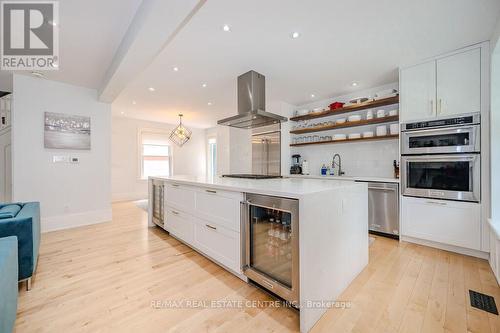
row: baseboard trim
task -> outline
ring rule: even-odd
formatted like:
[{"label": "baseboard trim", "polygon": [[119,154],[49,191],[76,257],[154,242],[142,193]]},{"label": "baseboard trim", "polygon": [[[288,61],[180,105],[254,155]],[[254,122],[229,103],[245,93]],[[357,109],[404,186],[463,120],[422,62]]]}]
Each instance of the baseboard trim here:
[{"label": "baseboard trim", "polygon": [[406,236],[402,236],[399,238],[403,241],[431,247],[443,250],[479,258],[489,260],[489,253],[487,252],[455,246],[432,241],[420,239],[412,237]]},{"label": "baseboard trim", "polygon": [[41,231],[42,233],[59,230],[67,229],[111,221],[112,217],[112,209],[110,208],[108,209],[98,210],[80,213],[57,216],[47,217],[41,218]]},{"label": "baseboard trim", "polygon": [[113,193],[112,196],[112,201],[113,203],[127,201],[134,201],[138,200],[147,199],[148,197],[148,193],[137,192],[135,193]]}]

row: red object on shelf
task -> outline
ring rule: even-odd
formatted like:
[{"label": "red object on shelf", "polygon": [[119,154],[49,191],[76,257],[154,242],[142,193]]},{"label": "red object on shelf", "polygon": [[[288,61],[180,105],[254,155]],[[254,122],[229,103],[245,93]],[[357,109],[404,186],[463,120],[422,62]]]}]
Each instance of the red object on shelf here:
[{"label": "red object on shelf", "polygon": [[340,108],[342,108],[344,104],[344,103],[339,102],[335,102],[329,105],[330,110],[334,110]]}]

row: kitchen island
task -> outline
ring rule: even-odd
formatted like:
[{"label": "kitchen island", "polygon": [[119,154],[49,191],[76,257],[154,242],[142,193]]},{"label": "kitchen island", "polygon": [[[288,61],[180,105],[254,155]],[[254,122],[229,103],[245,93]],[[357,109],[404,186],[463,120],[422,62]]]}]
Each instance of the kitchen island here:
[{"label": "kitchen island", "polygon": [[[214,261],[245,281],[250,277],[252,281],[277,294],[290,287],[289,300],[300,309],[300,332],[308,332],[328,309],[336,305],[337,298],[368,263],[368,208],[366,184],[345,180],[340,181],[290,178],[257,180],[224,178],[209,179],[205,178],[176,176],[172,177],[154,177],[149,179],[149,226],[159,225],[173,236]],[[250,272],[253,264],[262,272],[266,267],[272,271],[266,279],[256,279]],[[279,202],[293,203],[298,209],[280,209]],[[257,204],[252,201],[257,197],[270,199],[268,204]],[[264,212],[259,216],[257,208]]]}]

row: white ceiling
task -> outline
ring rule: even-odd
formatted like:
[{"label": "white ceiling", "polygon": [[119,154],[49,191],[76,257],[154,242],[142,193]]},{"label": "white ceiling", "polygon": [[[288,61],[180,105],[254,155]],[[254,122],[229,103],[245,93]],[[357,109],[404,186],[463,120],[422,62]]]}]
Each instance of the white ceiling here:
[{"label": "white ceiling", "polygon": [[[47,79],[70,83],[76,85],[96,89],[100,86],[107,69],[142,0],[64,0],[59,2],[59,45],[60,65],[58,71],[43,71]],[[19,71],[20,74],[27,74],[30,72]],[[0,78],[6,78],[4,71]]]},{"label": "white ceiling", "polygon": [[[156,58],[144,71],[128,84],[113,104],[113,112],[130,117],[175,123],[179,112],[185,113],[185,124],[196,127],[214,126],[218,119],[236,114],[236,77],[252,68],[266,76],[268,105],[277,100],[298,104],[311,102],[310,94],[315,93],[316,100],[397,81],[397,66],[489,39],[500,12],[500,0],[368,0],[264,1],[209,0],[204,3]],[[47,78],[97,89],[101,87],[105,73],[140,4],[141,0],[60,0],[60,70],[48,73]],[[293,31],[301,32],[301,37],[295,40],[289,37]],[[222,25],[228,23],[233,31],[227,33],[222,31]],[[360,83],[355,89],[350,85],[353,81]],[[147,91],[149,86],[156,87],[156,92]],[[171,70],[175,66],[179,67],[178,73]],[[202,83],[209,85],[202,89]]]},{"label": "white ceiling", "polygon": [[[209,0],[198,12],[169,45],[137,79],[130,83],[114,103],[114,112],[125,112],[126,116],[171,122],[176,122],[177,113],[184,112],[186,124],[203,127],[213,126],[217,119],[236,114],[236,76],[252,69],[266,75],[268,100],[281,100],[293,104],[309,103],[313,92],[317,100],[353,91],[351,83],[357,81],[359,91],[369,87],[397,81],[397,66],[489,39],[500,11],[500,1],[496,0],[409,0],[277,1],[255,0],[251,1]],[[301,37],[295,40],[289,37],[293,31],[301,32]],[[223,32],[221,26],[226,23],[231,26],[232,32]],[[157,89],[153,93],[147,90],[150,85]],[[171,70],[174,65],[179,67],[178,73]],[[202,83],[208,83],[207,88],[202,88]]]}]

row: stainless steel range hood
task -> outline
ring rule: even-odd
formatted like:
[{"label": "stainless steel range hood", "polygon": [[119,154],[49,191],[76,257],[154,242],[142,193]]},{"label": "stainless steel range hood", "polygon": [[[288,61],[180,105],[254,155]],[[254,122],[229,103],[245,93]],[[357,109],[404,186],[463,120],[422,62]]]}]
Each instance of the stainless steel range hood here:
[{"label": "stainless steel range hood", "polygon": [[254,71],[250,71],[244,74],[243,74],[238,77],[238,115],[220,120],[216,123],[220,125],[225,125],[240,128],[254,128],[287,121],[287,118],[276,114],[270,113],[265,111],[265,77],[262,75]]}]

